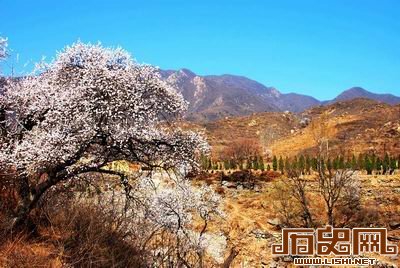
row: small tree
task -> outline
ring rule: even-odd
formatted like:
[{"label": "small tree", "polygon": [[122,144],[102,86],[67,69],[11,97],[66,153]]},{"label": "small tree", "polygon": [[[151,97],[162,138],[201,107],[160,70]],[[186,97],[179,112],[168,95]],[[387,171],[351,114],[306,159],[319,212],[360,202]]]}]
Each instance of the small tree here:
[{"label": "small tree", "polygon": [[397,162],[397,169],[400,169],[400,155],[398,155]]},{"label": "small tree", "polygon": [[223,161],[224,165],[224,169],[227,170],[231,169],[230,162],[227,160],[225,160]]},{"label": "small tree", "polygon": [[339,160],[338,156],[336,156],[332,163],[332,168],[335,170],[339,169]]},{"label": "small tree", "polygon": [[258,165],[260,170],[264,171],[265,167],[263,157],[261,156],[259,156],[258,161]]},{"label": "small tree", "polygon": [[285,166],[284,161],[281,155],[279,158],[279,163],[278,161],[279,165],[279,169],[282,175],[283,173],[284,175]]},{"label": "small tree", "polygon": [[365,154],[364,163],[365,170],[366,170],[368,175],[371,175],[372,174],[373,166],[372,162],[367,154]]},{"label": "small tree", "polygon": [[252,159],[252,163],[253,163],[252,165],[254,170],[256,170],[260,169],[259,164],[259,158],[258,156],[254,156]]},{"label": "small tree", "polygon": [[312,169],[315,171],[319,170],[318,169],[318,161],[316,157],[313,157],[312,160]]},{"label": "small tree", "polygon": [[285,164],[284,164],[286,172],[290,170],[291,168],[291,164],[289,159],[286,155],[285,160]]},{"label": "small tree", "polygon": [[277,171],[278,169],[278,161],[276,156],[273,156],[272,167],[274,171]]},{"label": "small tree", "polygon": [[307,194],[308,190],[308,183],[302,176],[299,171],[295,170],[296,169],[292,169],[287,172],[289,180],[288,181],[288,187],[291,191],[293,197],[297,200],[301,207],[302,212],[301,215],[305,227],[314,227],[314,221],[310,209],[309,198]]},{"label": "small tree", "polygon": [[298,160],[297,156],[295,156],[292,161],[291,164],[291,169],[293,170],[297,170],[299,166],[298,164]]},{"label": "small tree", "polygon": [[389,170],[390,162],[390,158],[388,154],[389,153],[385,153],[384,159],[382,165],[383,170],[383,174],[387,174],[385,173]]},{"label": "small tree", "polygon": [[354,154],[352,156],[351,164],[351,168],[352,170],[356,170],[357,168],[358,167],[356,158]]},{"label": "small tree", "polygon": [[332,162],[330,158],[328,158],[326,168],[327,166],[327,170],[331,172],[333,168],[333,166]]},{"label": "small tree", "polygon": [[355,179],[355,175],[353,171],[345,170],[339,170],[332,172],[329,168],[327,172],[323,171],[321,167],[319,167],[318,181],[319,185],[319,189],[322,196],[324,198],[327,210],[328,224],[335,227],[334,210],[345,188],[352,184]]},{"label": "small tree", "polygon": [[390,168],[389,170],[390,174],[393,174],[395,169],[396,169],[396,159],[394,158],[390,158]]},{"label": "small tree", "polygon": [[358,156],[357,167],[359,170],[363,170],[365,169],[364,164],[364,159],[362,154],[359,154]]},{"label": "small tree", "polygon": [[312,161],[310,157],[309,156],[309,155],[306,156],[305,165],[305,169],[308,175],[311,175],[311,171]]},{"label": "small tree", "polygon": [[339,156],[338,163],[338,169],[345,169],[345,161],[343,156],[341,156],[343,155]]},{"label": "small tree", "polygon": [[210,170],[214,167],[213,166],[211,158],[208,158],[208,165],[207,169]]},{"label": "small tree", "polygon": [[375,154],[376,153],[373,153],[370,158],[371,165],[372,171],[376,170],[376,162],[377,158]]}]

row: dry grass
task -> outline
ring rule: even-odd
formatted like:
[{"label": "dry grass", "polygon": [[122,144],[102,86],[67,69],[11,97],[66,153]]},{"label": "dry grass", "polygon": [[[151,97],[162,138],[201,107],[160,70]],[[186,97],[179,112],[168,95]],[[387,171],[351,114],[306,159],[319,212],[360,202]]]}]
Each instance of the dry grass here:
[{"label": "dry grass", "polygon": [[[257,239],[251,232],[255,230],[260,230],[263,232],[278,236],[281,232],[267,222],[279,216],[274,209],[274,197],[273,186],[276,181],[262,183],[262,188],[261,192],[223,188],[224,196],[224,210],[226,214],[226,218],[215,221],[210,224],[209,231],[216,232],[222,231],[229,239],[230,245],[233,245],[240,249],[240,253],[233,262],[233,267],[242,267],[242,265],[247,265],[247,267],[260,267],[262,262],[269,263],[272,259],[270,245],[267,239]],[[389,235],[400,236],[400,231],[391,231],[388,225],[389,221],[400,221],[400,207],[399,205],[400,193],[394,191],[400,188],[400,176],[365,176],[360,177],[362,184],[362,190],[364,198],[362,199],[363,209],[355,220],[358,226],[383,226],[389,228]],[[323,225],[327,222],[324,203],[320,196],[315,192],[315,185],[310,197],[312,213],[318,224]],[[400,261],[395,261],[389,258],[379,257],[382,259],[389,262],[400,264]],[[219,188],[218,184],[214,184],[215,188]]]},{"label": "dry grass", "polygon": [[38,232],[34,235],[29,235],[22,232],[11,237],[5,238],[0,247],[0,267],[115,267],[139,267],[141,264],[141,254],[137,249],[134,244],[128,243],[124,240],[125,232],[116,228],[114,220],[105,215],[94,206],[70,206],[66,204],[62,210],[44,211],[40,218],[34,219],[38,225]]}]

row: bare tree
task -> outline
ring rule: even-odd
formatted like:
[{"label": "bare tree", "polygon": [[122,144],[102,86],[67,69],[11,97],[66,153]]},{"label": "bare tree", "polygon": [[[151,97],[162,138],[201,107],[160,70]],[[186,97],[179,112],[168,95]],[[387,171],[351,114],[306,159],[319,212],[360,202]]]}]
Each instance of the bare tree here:
[{"label": "bare tree", "polygon": [[302,218],[305,227],[315,227],[314,221],[312,215],[310,211],[310,206],[309,197],[307,196],[308,188],[308,183],[301,174],[301,173],[293,169],[288,171],[289,188],[290,188],[293,196],[299,203],[302,209]]},{"label": "bare tree", "polygon": [[319,190],[325,202],[327,211],[328,222],[330,226],[335,226],[334,211],[338,202],[344,193],[346,188],[351,186],[356,178],[354,171],[350,170],[338,170],[333,172],[330,170],[325,171],[323,167],[319,164],[318,171],[318,178]]},{"label": "bare tree", "polygon": [[276,181],[273,186],[272,197],[274,201],[274,210],[285,225],[289,227],[298,225],[296,219],[303,215],[301,214],[302,208],[300,208],[299,203],[294,197],[293,193],[292,186],[287,183],[283,183],[280,181]]},{"label": "bare tree", "polygon": [[224,151],[222,151],[221,155],[221,159],[226,160],[224,159],[236,161],[234,162],[237,164],[243,164],[245,160],[249,159],[250,158],[261,154],[261,147],[257,139],[240,138],[231,142]]},{"label": "bare tree", "polygon": [[357,216],[359,216],[362,210],[361,199],[361,185],[360,181],[356,179],[352,179],[347,183],[346,187],[344,187],[342,191],[341,196],[337,202],[336,209],[338,215],[334,217],[337,219],[335,223],[337,226],[344,227],[348,226]]},{"label": "bare tree", "polygon": [[319,190],[325,202],[327,211],[328,223],[333,226],[335,225],[334,211],[336,206],[343,195],[345,191],[345,189],[353,185],[356,178],[354,171],[347,169],[333,171],[329,168],[325,168],[324,160],[329,159],[329,137],[328,114],[325,113],[320,116],[319,120],[311,123],[311,128],[314,139],[318,146],[317,166],[318,172],[318,180]]},{"label": "bare tree", "polygon": [[329,139],[330,133],[328,123],[329,118],[327,112],[325,112],[318,117],[320,118],[316,118],[311,121],[310,126],[311,133],[314,141],[317,145],[317,150],[318,154],[321,158],[325,158],[327,159],[329,155]]}]

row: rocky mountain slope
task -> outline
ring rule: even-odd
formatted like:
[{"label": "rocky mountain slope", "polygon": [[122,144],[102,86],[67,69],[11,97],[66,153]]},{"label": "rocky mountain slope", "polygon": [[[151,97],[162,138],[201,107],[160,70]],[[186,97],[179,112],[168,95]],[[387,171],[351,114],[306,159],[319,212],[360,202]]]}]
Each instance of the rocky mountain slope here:
[{"label": "rocky mountain slope", "polygon": [[230,75],[219,75],[199,76],[187,69],[183,69],[178,71],[161,71],[162,76],[170,83],[174,85],[183,95],[186,100],[190,103],[187,118],[196,121],[202,121],[213,120],[230,116],[235,116],[248,115],[253,113],[269,111],[268,112],[289,110],[294,112],[298,112],[321,103],[314,98],[298,94],[283,94],[273,87],[268,87],[246,77]]},{"label": "rocky mountain slope", "polygon": [[320,101],[310,96],[293,93],[286,94],[279,92],[275,87],[269,87],[248,78],[242,76],[228,75],[214,75],[200,76],[187,69],[182,69],[178,71],[170,71],[160,70],[162,77],[178,89],[189,103],[189,110],[186,118],[193,121],[205,121],[214,120],[231,116],[238,116],[249,115],[253,113],[266,112],[288,111],[298,113],[315,106],[330,104],[338,101],[347,100],[358,98],[366,98],[390,104],[395,104],[400,103],[400,98],[389,94],[375,94],[358,87],[347,90],[331,101]]},{"label": "rocky mountain slope", "polygon": [[337,102],[329,105],[316,107],[299,114],[284,112],[268,112],[238,117],[227,118],[196,125],[197,128],[204,128],[213,151],[213,155],[217,157],[231,142],[243,138],[253,139],[261,145],[264,153],[269,154],[287,156],[293,156],[299,154],[317,154],[317,144],[315,140],[316,128],[322,126],[326,128],[325,134],[329,140],[329,147],[333,155],[338,154],[347,155],[363,153],[375,153],[381,156],[385,152],[395,155],[400,155],[400,105],[393,106],[366,99],[356,99],[348,101]]}]

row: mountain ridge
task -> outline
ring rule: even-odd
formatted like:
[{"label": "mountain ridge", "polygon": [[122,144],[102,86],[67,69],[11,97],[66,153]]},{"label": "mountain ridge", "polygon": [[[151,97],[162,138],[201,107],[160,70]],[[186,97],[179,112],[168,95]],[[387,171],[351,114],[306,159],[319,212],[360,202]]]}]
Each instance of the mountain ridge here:
[{"label": "mountain ridge", "polygon": [[393,105],[400,103],[400,98],[391,94],[379,94],[371,92],[361,87],[353,87],[344,91],[332,100],[322,101],[311,96],[297,93],[283,93],[274,87],[265,85],[257,81],[244,76],[228,74],[216,75],[198,75],[185,67],[179,70],[160,70],[161,77],[177,88],[177,89],[189,103],[189,108],[185,118],[194,121],[207,121],[232,116],[238,116],[247,115],[260,112],[270,112],[287,111],[299,113],[316,106],[331,104],[339,101],[348,100],[359,98],[365,98]]}]

